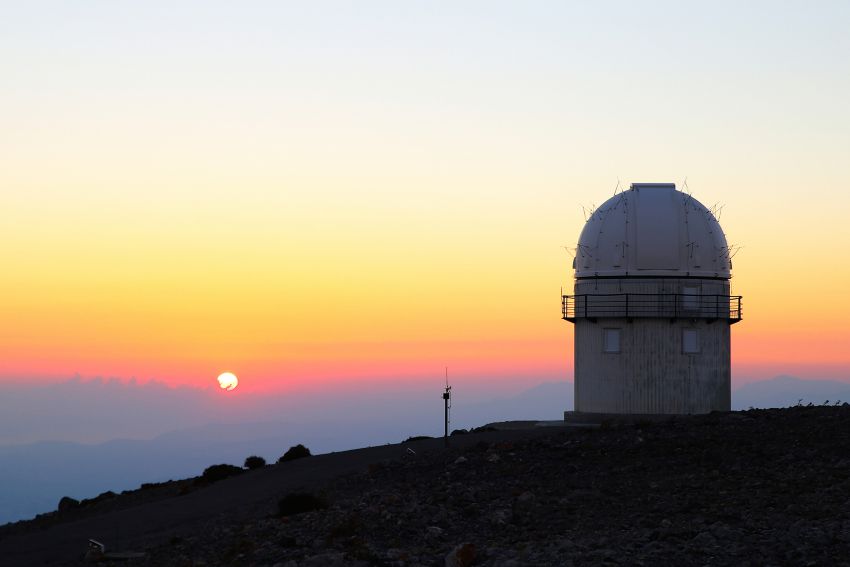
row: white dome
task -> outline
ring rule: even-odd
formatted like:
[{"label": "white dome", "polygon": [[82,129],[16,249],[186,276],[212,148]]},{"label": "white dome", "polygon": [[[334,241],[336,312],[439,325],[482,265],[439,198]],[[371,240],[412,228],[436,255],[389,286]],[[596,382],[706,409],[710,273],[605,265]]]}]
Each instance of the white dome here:
[{"label": "white dome", "polygon": [[574,265],[576,278],[603,276],[660,276],[718,278],[730,278],[731,263],[726,238],[716,218],[705,206],[691,196],[676,190],[673,183],[634,183],[631,188],[616,195],[596,209],[586,223],[579,238]]}]

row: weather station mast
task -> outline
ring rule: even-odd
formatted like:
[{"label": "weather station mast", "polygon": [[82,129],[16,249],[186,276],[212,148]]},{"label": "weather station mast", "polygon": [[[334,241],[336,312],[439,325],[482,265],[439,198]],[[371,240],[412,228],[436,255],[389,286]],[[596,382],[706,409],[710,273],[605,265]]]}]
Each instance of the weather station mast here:
[{"label": "weather station mast", "polygon": [[447,448],[449,444],[449,429],[450,421],[451,399],[451,387],[448,382],[447,368],[446,366],[445,375],[446,384],[444,393],[442,395],[444,402],[444,443]]}]

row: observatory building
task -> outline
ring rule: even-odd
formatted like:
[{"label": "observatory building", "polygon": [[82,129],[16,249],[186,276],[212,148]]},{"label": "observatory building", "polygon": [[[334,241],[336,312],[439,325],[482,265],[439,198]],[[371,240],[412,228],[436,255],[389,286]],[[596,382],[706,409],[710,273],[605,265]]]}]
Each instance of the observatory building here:
[{"label": "observatory building", "polygon": [[574,324],[575,356],[575,412],[615,414],[692,414],[730,410],[731,397],[730,338],[731,325],[741,320],[741,296],[730,296],[731,257],[726,238],[714,214],[690,195],[677,190],[673,183],[634,183],[629,190],[616,194],[593,212],[581,232],[573,265],[575,276],[574,294],[562,296],[562,318]]}]

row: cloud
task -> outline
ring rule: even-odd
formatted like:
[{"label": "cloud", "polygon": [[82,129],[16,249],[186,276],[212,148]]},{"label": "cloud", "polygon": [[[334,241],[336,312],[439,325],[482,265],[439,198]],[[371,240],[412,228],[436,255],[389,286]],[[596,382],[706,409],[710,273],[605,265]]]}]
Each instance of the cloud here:
[{"label": "cloud", "polygon": [[209,391],[192,388],[173,388],[155,381],[141,383],[99,378],[85,380],[77,377],[64,382],[32,385],[26,384],[0,384],[0,444],[34,442],[39,440],[98,442],[116,438],[148,438],[171,429],[186,427],[207,422],[215,407],[215,400]]}]

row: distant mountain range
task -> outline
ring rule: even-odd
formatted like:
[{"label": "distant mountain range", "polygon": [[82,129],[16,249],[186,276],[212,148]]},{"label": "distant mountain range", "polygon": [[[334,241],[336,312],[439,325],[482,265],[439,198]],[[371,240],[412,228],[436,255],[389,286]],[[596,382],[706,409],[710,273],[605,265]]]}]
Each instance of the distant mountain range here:
[{"label": "distant mountain range", "polygon": [[837,401],[850,403],[850,383],[831,380],[804,380],[790,376],[784,375],[769,380],[753,382],[743,385],[733,391],[732,396],[732,410],[745,410],[751,407],[762,408],[771,408],[790,407],[798,403],[820,405],[828,401],[831,405]]},{"label": "distant mountain range", "polygon": [[[250,422],[216,423],[182,428],[145,440],[117,439],[97,444],[50,442],[0,446],[0,524],[30,517],[54,509],[61,497],[90,498],[109,490],[117,492],[137,488],[143,483],[157,482],[199,475],[209,465],[220,463],[242,465],[246,457],[257,454],[272,463],[292,445],[303,443],[316,454],[400,441],[412,435],[440,435],[442,431],[442,402],[424,405],[404,398],[398,405],[410,408],[405,418],[398,418],[398,411],[386,412],[374,411],[370,419],[354,411],[349,414],[328,410],[326,418],[305,422],[267,420]],[[572,382],[545,382],[516,395],[477,402],[458,396],[452,409],[452,429],[473,427],[496,421],[537,419],[556,420],[563,418],[563,410],[574,407]],[[733,392],[733,410],[754,407],[784,407],[796,404],[850,401],[850,383],[821,380],[803,380],[786,375],[770,380],[743,385]]]},{"label": "distant mountain range", "polygon": [[[214,423],[175,430],[147,440],[117,439],[95,444],[84,444],[69,442],[40,442],[27,444],[0,446],[0,524],[32,517],[39,513],[54,510],[62,497],[89,498],[109,490],[116,492],[137,488],[143,483],[157,482],[199,475],[209,465],[219,463],[242,465],[246,457],[257,454],[272,463],[291,446],[299,443],[306,444],[315,454],[400,441],[412,435],[440,435],[442,431],[442,404],[414,405],[409,398],[398,403],[411,408],[406,419],[399,419],[396,411],[385,417],[375,411],[371,419],[329,411],[327,417],[307,423],[272,421]],[[454,408],[453,428],[468,428],[499,420],[521,419],[533,415],[542,419],[559,419],[564,409],[572,404],[572,386],[567,382],[541,384],[515,396],[472,404],[461,395]]]}]

